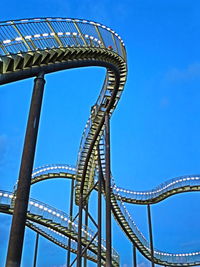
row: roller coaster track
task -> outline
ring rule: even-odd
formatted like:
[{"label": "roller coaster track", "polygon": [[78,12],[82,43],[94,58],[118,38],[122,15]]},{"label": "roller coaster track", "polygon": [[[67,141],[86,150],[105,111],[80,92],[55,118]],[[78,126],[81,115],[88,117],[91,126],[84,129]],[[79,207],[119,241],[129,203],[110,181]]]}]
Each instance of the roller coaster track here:
[{"label": "roller coaster track", "polygon": [[[190,175],[186,176],[183,176],[171,179],[159,185],[154,189],[146,191],[134,191],[127,189],[121,188],[116,185],[113,178],[112,189],[114,194],[117,199],[121,199],[124,202],[128,203],[145,205],[150,204],[154,204],[159,202],[170,196],[180,193],[195,191],[200,191],[200,175]],[[65,164],[51,164],[39,167],[33,171],[31,184],[34,184],[41,181],[54,178],[61,178],[76,179],[76,167]]]},{"label": "roller coaster track", "polygon": [[[59,241],[58,238],[53,238],[52,233],[56,234],[62,237],[68,237],[77,242],[78,220],[71,221],[69,216],[65,213],[35,199],[30,199],[27,214],[27,226],[46,237],[51,241],[61,246],[62,247],[66,248],[66,243],[63,241]],[[0,190],[0,211],[4,213],[11,214],[13,213],[14,197],[14,193]],[[91,241],[94,236],[94,231],[87,227],[83,225],[82,231],[84,237],[82,240],[83,245],[85,246]],[[113,262],[113,266],[119,266],[119,256],[113,248],[112,252]],[[97,239],[95,239],[88,248],[93,254],[97,254]],[[105,242],[102,238],[102,252],[103,260],[105,260]],[[88,259],[89,259],[95,262],[97,261],[95,255],[88,254]],[[75,254],[78,250],[74,248],[73,251]],[[41,224],[39,226],[33,223]],[[43,226],[43,231],[41,227],[41,226]],[[48,232],[51,231],[51,233]]]},{"label": "roller coaster track", "polygon": [[[42,173],[45,168],[41,168],[34,171],[33,176],[32,183],[50,178],[59,177],[75,179],[76,183],[75,201],[78,205],[80,196],[85,198],[94,184],[95,175],[98,170],[97,158],[99,145],[100,147],[100,156],[104,175],[106,164],[105,155],[104,124],[106,113],[110,117],[118,102],[124,87],[126,80],[127,72],[126,51],[122,40],[119,35],[109,28],[101,24],[85,20],[60,18],[39,18],[35,19],[30,19],[0,22],[0,85],[5,84],[27,78],[34,77],[41,73],[46,74],[66,69],[91,66],[101,66],[107,69],[105,80],[99,96],[91,111],[91,115],[86,124],[81,141],[76,168],[67,169],[67,171],[58,172],[65,167],[56,165],[48,167],[57,171],[54,173]],[[125,207],[123,202],[142,204],[153,204],[162,200],[171,195],[182,192],[195,191],[199,190],[199,176],[189,176],[176,179],[158,187],[153,191],[137,192],[118,188],[113,181],[111,195],[112,212],[115,218],[127,236],[136,246],[143,255],[151,260],[151,255],[150,246],[148,242],[137,227]],[[64,220],[66,215],[51,208],[48,209],[60,215],[49,218],[44,217],[46,210],[44,210],[45,204],[30,200],[27,215],[27,219],[50,228],[60,234],[71,238],[77,241],[77,233],[69,222]],[[178,254],[166,253],[154,249],[154,262],[162,265],[173,266],[191,266],[200,264],[200,252]],[[11,214],[13,210],[12,203],[13,194],[1,191],[2,198],[10,199],[9,206],[1,205],[1,211],[6,212]],[[27,220],[27,225],[36,231],[40,232],[55,243],[60,242],[53,240],[53,236]],[[89,247],[90,252],[97,253],[94,242]],[[118,264],[113,253],[113,264]],[[33,207],[38,209],[36,213],[32,213]],[[88,240],[83,238],[84,245],[87,245]],[[90,238],[95,237],[91,235],[87,234]]]},{"label": "roller coaster track", "polygon": [[[134,241],[141,253],[145,256],[150,259],[150,246],[148,242],[136,225],[134,221],[124,205],[124,202],[143,205],[152,204],[158,203],[166,198],[176,194],[187,192],[193,192],[200,191],[200,175],[191,175],[189,176],[184,176],[175,178],[168,181],[158,186],[154,189],[149,191],[133,191],[124,189],[117,187],[113,180],[112,187],[112,200],[113,213],[115,217],[122,229],[127,235],[132,242]],[[52,164],[39,167],[33,171],[32,178],[32,184],[42,181],[50,179],[60,178],[75,179],[76,173],[76,168],[65,164]],[[155,262],[159,264],[164,264],[170,266],[186,266],[199,265],[200,259],[200,252],[182,253],[171,253],[165,252],[155,249],[154,253],[155,257]]]}]

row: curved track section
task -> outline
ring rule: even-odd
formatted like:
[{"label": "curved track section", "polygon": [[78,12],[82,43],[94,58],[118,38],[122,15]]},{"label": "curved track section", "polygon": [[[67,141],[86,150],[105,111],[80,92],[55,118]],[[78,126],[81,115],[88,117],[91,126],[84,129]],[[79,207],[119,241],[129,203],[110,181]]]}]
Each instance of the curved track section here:
[{"label": "curved track section", "polygon": [[83,135],[78,158],[76,180],[77,184],[76,189],[76,203],[78,204],[80,193],[84,197],[90,189],[93,182],[93,174],[95,166],[94,159],[95,149],[100,139],[103,130],[105,113],[107,112],[111,115],[117,104],[123,90],[127,74],[126,53],[123,41],[119,35],[109,28],[101,24],[85,20],[58,18],[46,18],[42,19],[33,19],[13,21],[9,21],[0,23],[0,36],[2,36],[0,50],[0,84],[4,84],[10,82],[26,78],[35,76],[42,72],[46,74],[60,70],[89,66],[102,66],[107,68],[106,77],[100,94],[93,108],[92,114],[88,121]]},{"label": "curved track section", "polygon": [[[195,175],[193,176],[184,176],[180,177],[167,181],[159,186],[152,190],[141,192],[136,190],[136,192],[119,188],[115,184],[112,180],[112,210],[116,220],[122,229],[127,235],[131,242],[134,242],[137,247],[142,254],[149,259],[151,259],[150,252],[150,244],[138,228],[135,223],[125,206],[124,202],[147,205],[145,204],[154,204],[162,200],[175,194],[186,192],[191,192],[200,191],[200,175]],[[155,249],[154,252],[154,259],[157,264],[172,266],[188,266],[199,265],[200,261],[200,252],[182,253],[171,253],[165,252]],[[56,178],[60,178],[75,179],[76,172],[76,168],[65,164],[50,164],[52,165],[47,165],[34,169],[32,176],[32,184],[48,179]],[[127,193],[125,192],[128,191],[129,197],[124,197],[123,193]]]},{"label": "curved track section", "polygon": [[[38,233],[45,238],[57,245],[67,250],[71,249],[70,250],[72,253],[77,254],[77,242],[71,239],[71,245],[70,249],[67,245],[66,246],[68,238],[64,235],[54,230],[49,227],[46,227],[42,225],[38,224],[34,222],[31,222],[27,220],[26,225],[27,226],[34,231]],[[91,251],[87,251],[87,252],[86,256],[88,260],[95,262],[97,262],[97,256],[93,253]]]},{"label": "curved track section", "polygon": [[43,71],[46,73],[54,72],[58,70],[76,67],[102,65],[106,67],[106,65],[115,66],[114,60],[120,62],[119,56],[124,64],[126,61],[126,53],[123,41],[119,35],[109,28],[101,24],[94,22],[85,20],[62,18],[37,18],[33,19],[28,19],[0,22],[0,84],[2,84],[30,77],[36,76],[39,72]]},{"label": "curved track section", "polygon": [[[51,234],[48,234],[48,231],[40,227],[46,227],[63,237],[63,236],[68,237],[77,242],[78,224],[78,220],[71,221],[69,216],[65,213],[50,206],[37,200],[30,199],[28,207],[27,216],[27,225],[32,228],[38,232],[43,232],[43,236],[48,237],[48,239],[52,241],[57,244],[61,245],[63,248],[63,242],[58,241],[58,238],[54,239]],[[14,194],[10,192],[0,190],[0,212],[11,214],[13,213],[14,199]],[[82,242],[83,246],[87,246],[87,245],[93,238],[95,234],[91,229],[83,225],[82,231],[83,235]],[[119,256],[116,251],[112,248],[112,258],[113,258],[112,262],[113,266],[119,266]],[[97,255],[97,248],[98,242],[96,237],[88,248],[93,254]],[[106,251],[105,242],[102,238],[102,258],[105,262],[105,257]],[[40,226],[35,225],[34,223],[40,224]],[[96,257],[93,256],[93,262]],[[34,222],[30,223],[29,221]]]},{"label": "curved track section", "polygon": [[[71,239],[71,245],[70,249],[67,245],[66,246],[68,238],[64,235],[54,230],[49,227],[46,227],[42,225],[38,224],[34,222],[31,222],[27,220],[26,225],[28,227],[34,231],[38,233],[45,238],[57,245],[67,250],[71,249],[70,250],[71,253],[77,254],[77,242]],[[91,251],[87,251],[87,255],[86,256],[88,260],[95,262],[97,262],[97,256],[93,253]]]},{"label": "curved track section", "polygon": [[[114,194],[116,198],[121,200],[124,202],[128,203],[145,205],[150,204],[154,204],[159,202],[173,195],[186,192],[200,191],[200,175],[186,175],[171,179],[159,185],[155,188],[151,190],[143,191],[135,191],[118,187],[113,180],[112,183],[112,189]],[[50,164],[34,169],[32,176],[32,184],[39,182],[43,180],[55,178],[62,178],[75,179],[76,175],[76,167],[65,164]]]},{"label": "curved track section", "polygon": [[120,196],[120,197],[124,202],[136,204],[143,204],[141,205],[150,204],[154,204],[159,202],[173,195],[180,193],[196,191],[200,191],[200,175],[187,175],[183,176],[182,176],[166,181],[167,182],[161,184],[154,189],[146,191],[134,191],[121,188],[117,187],[114,183],[113,186],[113,191],[116,196]]}]

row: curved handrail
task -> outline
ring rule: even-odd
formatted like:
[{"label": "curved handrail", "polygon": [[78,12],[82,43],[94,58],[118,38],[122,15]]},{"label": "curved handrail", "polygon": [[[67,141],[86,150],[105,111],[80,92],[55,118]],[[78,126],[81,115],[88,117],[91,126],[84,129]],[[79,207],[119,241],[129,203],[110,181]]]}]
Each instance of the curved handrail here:
[{"label": "curved handrail", "polygon": [[[78,221],[71,222],[69,216],[65,213],[50,206],[37,200],[30,199],[29,204],[27,216],[28,219],[41,223],[45,220],[47,220],[46,225],[60,233],[64,234],[67,229],[73,232],[76,236],[77,234]],[[120,223],[124,221],[127,225],[125,231],[128,231],[132,238],[136,243],[139,247],[140,251],[148,258],[150,258],[150,247],[148,242],[135,224],[122,201],[118,205],[114,195],[112,193],[112,207],[114,210],[114,215],[116,211],[120,212],[121,219],[117,218]],[[155,249],[154,252],[154,257],[157,263],[162,264],[166,264],[170,266],[184,266],[185,263],[188,266],[199,265],[200,261],[200,252],[182,253],[173,253],[163,252],[159,250]],[[12,204],[13,195],[14,194],[6,191],[0,190],[0,208],[1,212],[6,212],[5,205],[9,207],[11,213],[13,202]],[[94,235],[94,232],[83,225],[82,232],[87,235],[91,240]],[[113,259],[119,260],[119,257],[115,250],[113,250]],[[105,253],[105,241],[103,241],[102,249]],[[97,246],[97,240],[93,243]],[[55,224],[59,225],[55,229]],[[62,231],[64,227],[65,231]],[[130,234],[130,230],[133,232]],[[71,238],[74,238],[73,234]],[[42,218],[42,220],[39,219]]]},{"label": "curved handrail", "polygon": [[93,175],[90,175],[91,170],[88,170],[88,164],[92,159],[92,153],[95,146],[95,142],[101,134],[103,129],[103,118],[106,110],[111,114],[117,104],[122,92],[126,80],[127,72],[126,53],[124,43],[120,36],[111,29],[99,23],[85,20],[64,18],[37,18],[35,19],[26,19],[14,21],[8,21],[0,23],[0,36],[4,36],[0,40],[0,84],[34,76],[41,72],[48,73],[64,69],[85,66],[99,65],[107,68],[106,78],[102,89],[96,103],[95,117],[89,119],[89,124],[86,125],[86,130],[82,137],[83,141],[80,146],[79,155],[77,163],[76,186],[76,202],[84,188],[84,195],[91,189],[87,186],[92,184]]},{"label": "curved handrail", "polygon": [[[50,241],[67,250],[71,250],[69,251],[77,255],[77,242],[72,239],[71,240],[71,246],[69,247],[67,246],[67,242],[68,238],[65,235],[58,232],[49,227],[46,227],[37,223],[33,222],[30,222],[28,219],[26,222],[26,226],[38,233]],[[96,255],[92,252],[88,250],[86,254],[84,255],[86,256],[88,260],[90,260],[94,262],[97,262],[97,255]]]},{"label": "curved handrail", "polygon": [[[150,247],[149,243],[144,236],[135,223],[132,217],[129,213],[124,204],[124,202],[145,204],[153,204],[164,199],[169,196],[183,192],[187,192],[200,191],[200,175],[183,176],[169,180],[162,184],[158,186],[153,190],[145,191],[142,192],[138,191],[129,191],[134,192],[133,196],[128,198],[121,194],[124,190],[116,186],[114,181],[112,178],[112,198],[111,198],[114,216],[117,210],[118,217],[115,216],[119,223],[123,221],[124,225],[127,224],[127,227],[124,229],[125,233],[128,233],[127,229],[132,232],[131,239],[138,245],[138,249],[148,258],[150,258]],[[198,265],[200,261],[200,252],[182,253],[171,253],[165,252],[155,249],[154,252],[155,261],[159,264],[166,264],[173,266],[184,266],[178,264],[187,264],[187,266]],[[75,167],[64,164],[59,164],[58,166],[54,164],[52,165],[47,165],[43,168],[40,168],[39,176],[34,176],[33,174],[32,181],[33,183],[38,182],[42,180],[53,178],[66,178],[75,179],[76,172]],[[160,195],[152,194],[152,199],[150,199],[151,194],[146,194],[146,192],[153,192],[158,191]],[[66,172],[69,167],[71,171],[70,174]],[[143,195],[141,198],[141,192]],[[48,174],[49,170],[51,172]],[[35,170],[32,172],[35,173]]]},{"label": "curved handrail", "polygon": [[136,204],[144,204],[142,205],[150,204],[154,204],[159,202],[173,195],[180,193],[194,191],[199,191],[200,189],[200,175],[184,175],[186,176],[182,176],[171,179],[159,185],[155,188],[151,190],[143,191],[137,191],[129,190],[117,187],[114,183],[113,185],[113,189],[114,193],[118,194],[122,198],[124,202]]},{"label": "curved handrail", "polygon": [[[71,239],[77,240],[78,226],[78,219],[71,221],[70,216],[64,212],[57,209],[47,204],[37,200],[33,199],[29,199],[27,214],[27,219],[32,221],[32,220],[40,224],[42,224],[64,235],[68,235]],[[14,194],[8,191],[0,190],[0,208],[1,212],[10,213],[12,214],[14,205]],[[87,242],[91,240],[95,234],[93,230],[83,224],[82,229],[83,236],[87,236],[87,240],[83,238],[83,243]],[[119,256],[113,247],[112,250],[112,256],[114,264],[118,266],[119,264]],[[97,253],[98,241],[96,237],[89,248],[92,252]],[[105,253],[106,249],[105,245],[105,241],[106,240],[102,239],[102,253]],[[90,247],[93,245],[96,249],[96,251]],[[4,208],[7,207],[7,209]]]},{"label": "curved handrail", "polygon": [[[0,22],[0,34],[1,38],[0,43],[0,56],[4,55],[15,54],[33,51],[37,51],[39,49],[43,50],[48,47],[52,48],[61,47],[82,45],[86,47],[91,47],[96,46],[106,48],[108,47],[124,58],[126,57],[126,53],[123,40],[117,33],[110,28],[99,23],[83,19],[63,18],[49,17],[51,18],[38,18],[14,20]],[[108,32],[111,36],[102,37]],[[79,39],[77,43],[77,39]]]},{"label": "curved handrail", "polygon": [[[113,179],[111,184],[113,192],[117,198],[123,199],[123,202],[145,205],[148,204],[154,204],[159,202],[175,194],[191,191],[200,191],[200,174],[195,175],[186,175],[177,177],[166,181],[157,186],[153,189],[144,191],[134,191],[130,189],[126,189],[119,187],[115,183]],[[61,178],[66,178],[75,179],[76,171],[76,167],[71,165],[63,164],[51,164],[42,166],[33,170],[32,177],[32,183],[38,182],[45,179],[55,178],[56,175]],[[54,176],[50,176],[51,173],[54,173]],[[42,177],[44,174],[44,178]]]}]

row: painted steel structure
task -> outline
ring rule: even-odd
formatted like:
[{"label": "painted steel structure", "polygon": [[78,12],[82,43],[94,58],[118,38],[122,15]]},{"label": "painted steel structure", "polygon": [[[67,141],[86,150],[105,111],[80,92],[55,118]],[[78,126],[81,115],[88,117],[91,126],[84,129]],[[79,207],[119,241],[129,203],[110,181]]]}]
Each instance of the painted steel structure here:
[{"label": "painted steel structure", "polygon": [[[136,248],[147,258],[152,262],[152,267],[155,263],[167,266],[192,266],[200,264],[200,252],[186,253],[180,254],[163,252],[154,248],[151,227],[150,204],[154,204],[174,194],[191,191],[200,191],[200,175],[182,177],[169,181],[150,191],[138,192],[118,188],[111,176],[109,136],[109,120],[118,102],[124,87],[127,75],[127,63],[125,46],[120,36],[111,29],[99,23],[85,20],[62,18],[36,18],[12,21],[0,22],[0,85],[36,76],[35,86],[38,96],[33,95],[32,99],[33,107],[30,112],[27,128],[27,139],[24,146],[24,155],[28,153],[25,158],[32,158],[28,160],[22,160],[17,192],[12,193],[0,191],[0,211],[11,214],[17,218],[23,213],[22,220],[29,227],[47,238],[51,241],[77,254],[77,267],[82,265],[82,256],[101,265],[112,266],[119,266],[119,256],[111,246],[111,231],[110,210],[127,236],[134,245],[134,254]],[[107,69],[105,80],[102,89],[96,102],[91,111],[91,115],[86,124],[82,137],[76,167],[65,165],[48,165],[32,170],[42,98],[46,74],[61,70],[88,66],[101,66]],[[75,202],[79,207],[79,212],[76,220],[72,219],[71,210],[69,216],[64,213],[35,200],[28,200],[29,196],[30,185],[50,178],[67,178],[75,180]],[[108,222],[105,242],[100,238],[101,230],[94,232],[82,223],[82,214],[89,200],[90,193],[95,189],[100,192],[98,198],[99,215],[98,224],[94,223],[101,228],[101,201],[100,193],[105,194],[106,204],[106,218]],[[150,244],[136,225],[125,207],[124,202],[148,205],[150,240]],[[7,262],[7,266],[20,266],[20,248],[13,253],[13,247]],[[19,226],[16,218],[13,230]],[[34,136],[29,135],[30,129],[34,129]],[[27,193],[20,199],[21,195],[20,190]],[[30,145],[33,141],[31,152],[26,143]],[[17,211],[20,206],[24,206],[23,210]],[[23,205],[18,205],[19,199],[23,202]],[[67,246],[66,236],[70,239]],[[23,242],[23,232],[20,238]],[[75,247],[70,244],[75,241]],[[88,216],[92,219],[91,215],[87,212]],[[16,235],[13,240],[17,242]],[[24,229],[19,229],[20,234]],[[26,188],[22,187],[26,182]],[[84,265],[88,264],[85,259]],[[98,174],[101,178],[97,179]],[[134,260],[136,265],[136,256]]]}]

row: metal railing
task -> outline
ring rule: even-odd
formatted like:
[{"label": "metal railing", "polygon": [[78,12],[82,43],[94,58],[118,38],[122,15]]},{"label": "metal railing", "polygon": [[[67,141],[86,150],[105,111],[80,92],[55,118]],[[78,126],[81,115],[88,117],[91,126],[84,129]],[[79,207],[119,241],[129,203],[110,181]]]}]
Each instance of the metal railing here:
[{"label": "metal railing", "polygon": [[[63,248],[68,249],[74,253],[76,254],[77,252],[77,242],[72,239],[71,240],[71,245],[69,249],[68,244],[68,237],[67,237],[59,232],[49,227],[46,227],[40,224],[33,222],[27,221],[26,224],[29,227],[43,236],[47,238],[51,241],[55,243]],[[91,251],[89,249],[87,252],[87,258],[95,262],[97,262],[97,255]]]},{"label": "metal railing", "polygon": [[[175,190],[179,193],[178,189],[185,188],[195,187],[195,186],[199,187],[200,185],[200,174],[195,174],[197,175],[187,175],[178,177],[168,180],[165,182],[159,185],[154,189],[145,191],[135,191],[128,189],[121,188],[115,184],[114,180],[113,179],[112,185],[113,193],[118,196],[122,197],[124,202],[126,202],[125,198],[126,199],[129,199],[133,201],[138,201],[136,200],[145,201],[149,201],[150,204],[153,199],[160,197],[168,192]],[[62,171],[71,174],[76,174],[76,167],[71,165],[63,164],[48,164],[50,165],[45,165],[34,169],[32,174],[32,178],[34,178],[40,175],[51,173],[58,173]],[[171,193],[174,194],[174,192]]]},{"label": "metal railing", "polygon": [[[116,198],[116,201],[120,210],[126,221],[128,225],[147,252],[148,251],[150,254],[150,246],[148,241],[141,232],[135,223],[133,218],[128,211],[124,203],[124,197],[128,198],[132,198],[132,200],[151,200],[151,197],[154,198],[171,191],[175,189],[179,193],[178,189],[186,187],[191,187],[200,186],[200,175],[192,175],[188,176],[183,176],[169,180],[156,187],[155,189],[147,191],[135,191],[127,190],[117,187],[113,178],[111,184],[113,193]],[[181,263],[186,264],[196,263],[200,262],[200,252],[196,251],[197,252],[183,253],[171,253],[165,252],[155,249],[154,252],[154,257],[160,261],[172,263],[177,264]],[[47,165],[38,169],[45,171],[45,174],[47,174],[47,166],[54,172],[60,171],[58,170],[60,169],[55,167],[66,168],[66,165],[59,164],[61,165]],[[73,169],[74,175],[76,172],[76,168],[71,166],[69,167]],[[175,194],[172,191],[171,194]],[[197,190],[194,188],[195,192]],[[36,169],[35,168],[34,173]],[[98,178],[94,177],[96,179]]]},{"label": "metal railing", "polygon": [[[167,262],[171,264],[186,264],[190,265],[194,264],[197,265],[200,261],[200,251],[193,252],[187,253],[170,253],[161,251],[155,248],[154,249],[154,256],[157,260],[161,260],[163,262]],[[130,227],[134,234],[141,243],[146,250],[150,253],[150,244],[146,239],[137,226],[134,221],[132,217],[126,208],[126,207],[119,194],[118,192],[118,200],[117,202],[120,209],[120,211],[123,215],[128,223],[129,227]],[[113,188],[117,188],[116,187],[113,181]]]},{"label": "metal railing", "polygon": [[28,19],[0,22],[0,56],[6,56],[4,55],[26,53],[32,51],[66,47],[96,47],[109,49],[115,52],[122,57],[125,58],[126,54],[123,41],[119,35],[111,29],[104,25],[92,21],[66,18],[35,18],[33,19]]},{"label": "metal railing", "polygon": [[175,178],[174,178],[163,183],[156,187],[155,189],[146,191],[134,191],[117,187],[117,186],[113,187],[114,193],[118,193],[121,197],[132,200],[134,202],[138,201],[145,202],[149,201],[150,204],[154,199],[160,198],[167,193],[171,194],[182,192],[177,189],[185,188],[190,191],[190,187],[200,186],[200,175],[189,175],[187,176],[183,176]]},{"label": "metal railing", "polygon": [[[51,224],[56,224],[65,228],[69,231],[72,232],[77,235],[78,231],[78,221],[77,219],[72,221],[71,220],[69,215],[64,212],[57,209],[49,205],[34,199],[30,199],[28,204],[28,208],[27,213],[31,216],[39,216],[48,221],[49,228],[50,226],[51,228]],[[14,203],[14,194],[6,191],[0,190],[0,207],[9,206],[10,209],[13,209]],[[87,235],[87,240],[92,240],[92,239],[95,234],[95,232],[87,226],[83,224],[82,227],[82,232],[86,237]],[[113,260],[119,263],[119,256],[117,252],[112,248],[112,256]],[[105,242],[106,242],[103,238],[102,241],[102,252],[106,252]],[[98,241],[96,238],[92,243],[97,249]],[[58,231],[59,233],[59,228]]]}]

